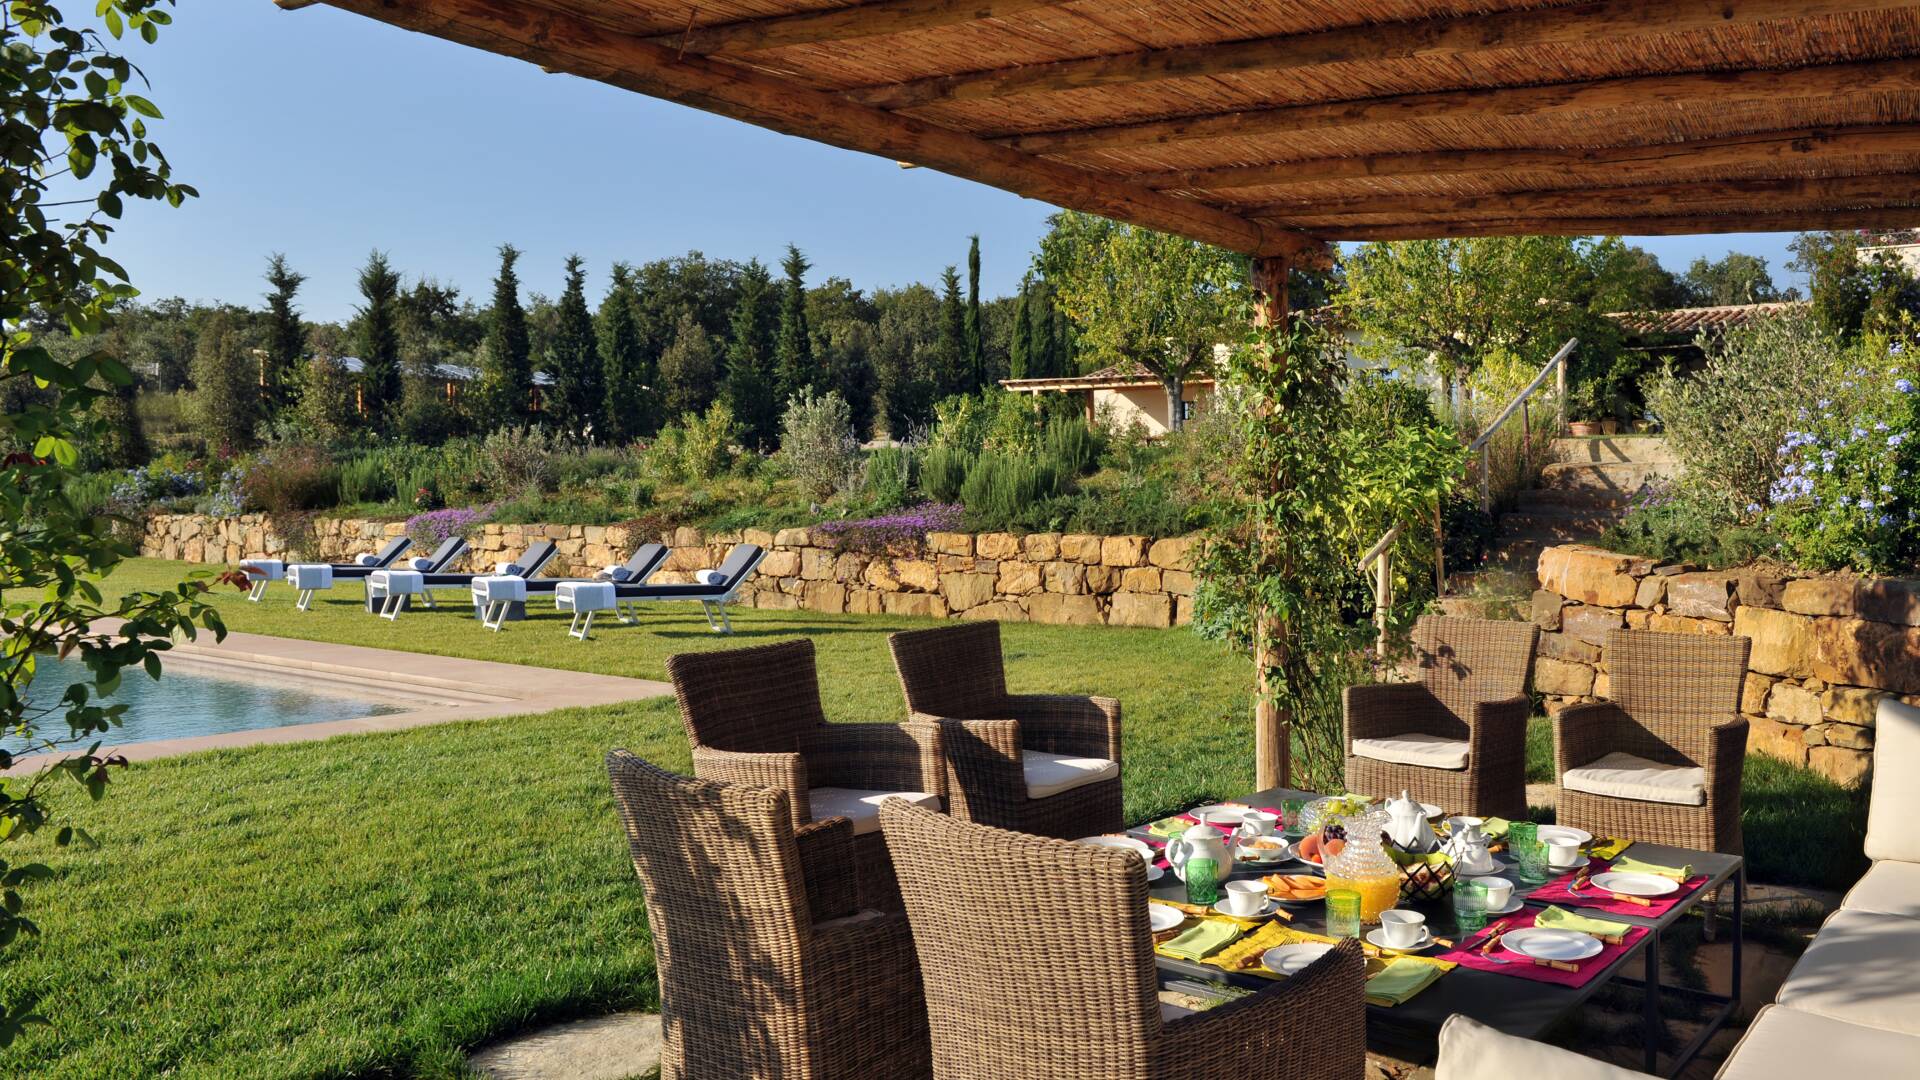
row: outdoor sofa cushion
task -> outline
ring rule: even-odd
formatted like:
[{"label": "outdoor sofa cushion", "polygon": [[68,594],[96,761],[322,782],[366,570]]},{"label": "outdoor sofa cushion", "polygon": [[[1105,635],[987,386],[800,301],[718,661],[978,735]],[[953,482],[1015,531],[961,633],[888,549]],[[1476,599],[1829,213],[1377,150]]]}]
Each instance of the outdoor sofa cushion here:
[{"label": "outdoor sofa cushion", "polygon": [[1642,1080],[1648,1076],[1540,1042],[1506,1034],[1457,1013],[1441,1027],[1434,1080]]},{"label": "outdoor sofa cushion", "polygon": [[1920,863],[1920,707],[1906,705],[1890,696],[1880,700],[1876,717],[1874,764],[1865,853],[1871,859]]},{"label": "outdoor sofa cushion", "polygon": [[941,798],[936,794],[917,792],[878,791],[829,787],[811,787],[807,793],[813,820],[819,821],[838,816],[850,818],[854,835],[870,834],[879,831],[879,808],[882,801],[894,797],[904,798],[912,804],[939,811]]},{"label": "outdoor sofa cushion", "polygon": [[1465,740],[1457,740],[1429,734],[1410,733],[1401,735],[1352,739],[1352,753],[1356,756],[1388,763],[1457,771],[1467,769],[1471,744]]},{"label": "outdoor sofa cushion", "polygon": [[1568,770],[1563,774],[1561,783],[1564,788],[1593,795],[1675,805],[1698,806],[1705,804],[1705,769],[1698,767],[1676,766],[1656,762],[1623,752],[1611,753],[1588,765]]},{"label": "outdoor sofa cushion", "polygon": [[1717,1076],[1717,1080],[1762,1080],[1766,1078],[1844,1077],[1849,1078],[1891,1077],[1911,1074],[1920,1062],[1920,1037],[1871,1028],[1771,1004],[1761,1009]]},{"label": "outdoor sofa cushion", "polygon": [[1874,864],[1863,878],[1847,893],[1841,909],[1899,916],[1911,919],[1920,919],[1920,863],[1883,860]]},{"label": "outdoor sofa cushion", "polygon": [[1023,770],[1029,799],[1047,798],[1089,784],[1119,777],[1119,763],[1108,759],[1068,755],[1059,755],[1023,749]]},{"label": "outdoor sofa cushion", "polygon": [[1788,975],[1775,998],[1780,1006],[1884,1030],[1920,1036],[1920,920],[1854,910],[1842,910],[1829,917]]}]

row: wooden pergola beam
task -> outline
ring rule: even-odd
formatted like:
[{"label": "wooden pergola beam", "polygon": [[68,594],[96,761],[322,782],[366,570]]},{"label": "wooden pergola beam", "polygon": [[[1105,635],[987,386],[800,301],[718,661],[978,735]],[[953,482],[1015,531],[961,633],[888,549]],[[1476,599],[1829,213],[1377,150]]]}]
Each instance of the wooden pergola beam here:
[{"label": "wooden pergola beam", "polygon": [[1633,236],[1908,228],[1920,225],[1920,197],[1915,197],[1910,205],[1828,210],[1815,212],[1694,214],[1661,216],[1527,217],[1499,220],[1459,220],[1386,222],[1367,224],[1335,224],[1315,227],[1315,234],[1333,241],[1376,241],[1519,235],[1552,235],[1575,236],[1614,235]]},{"label": "wooden pergola beam", "polygon": [[1343,27],[1324,31],[1183,48],[1138,51],[989,69],[859,88],[846,93],[851,100],[887,109],[910,108],[943,101],[982,100],[1016,95],[1239,73],[1299,69],[1333,64],[1454,55],[1548,45],[1561,45],[1654,34],[1664,35],[1761,22],[1914,6],[1914,0],[1616,0],[1590,0],[1584,3],[1462,17]]},{"label": "wooden pergola beam", "polygon": [[653,43],[704,55],[725,54],[734,55],[798,45],[808,45],[909,32],[995,18],[1059,4],[1064,0],[878,0],[842,8],[694,27],[688,32],[652,36]]},{"label": "wooden pergola beam", "polygon": [[1796,206],[1815,209],[1878,205],[1891,201],[1911,204],[1920,193],[1920,167],[1909,161],[1889,170],[1834,177],[1742,178],[1681,183],[1577,187],[1503,192],[1480,195],[1434,194],[1385,194],[1269,204],[1246,209],[1248,216],[1261,220],[1317,219],[1349,215],[1463,217],[1473,219],[1542,213],[1596,216],[1613,206],[1629,205],[1639,217],[1679,210],[1705,212],[1730,204],[1762,212]]},{"label": "wooden pergola beam", "polygon": [[1721,104],[1737,100],[1920,92],[1920,60],[1902,58],[1775,70],[1746,70],[1625,77],[1520,87],[1456,90],[1287,106],[1052,131],[1008,133],[992,137],[999,144],[1027,153],[1059,155],[1086,151],[1150,146],[1213,138],[1240,138],[1393,123],[1569,114],[1640,107]]},{"label": "wooden pergola beam", "polygon": [[1799,128],[1689,141],[1597,147],[1465,149],[1313,159],[1270,164],[1170,171],[1136,176],[1133,182],[1156,189],[1225,191],[1243,188],[1290,186],[1356,179],[1469,175],[1488,172],[1549,171],[1619,180],[1636,176],[1658,176],[1685,169],[1707,169],[1773,163],[1786,167],[1802,162],[1833,157],[1920,153],[1920,128],[1902,125],[1867,125],[1844,128]]},{"label": "wooden pergola beam", "polygon": [[688,55],[570,14],[511,0],[325,0],[331,6],[407,29],[532,62],[554,71],[565,72],[843,148],[914,163],[1055,204],[1182,235],[1245,254],[1286,254],[1317,258],[1325,245],[1296,232],[1256,223],[1212,207],[1131,185],[1067,164],[1045,160],[944,127],[852,103],[793,82],[706,57]]}]

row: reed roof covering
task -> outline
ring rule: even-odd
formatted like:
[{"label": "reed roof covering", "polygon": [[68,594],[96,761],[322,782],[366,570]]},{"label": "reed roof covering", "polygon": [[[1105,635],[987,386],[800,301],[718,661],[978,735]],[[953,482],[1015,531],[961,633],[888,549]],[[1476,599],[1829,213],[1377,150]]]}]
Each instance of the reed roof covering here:
[{"label": "reed roof covering", "polygon": [[963,176],[1040,199],[1194,237],[1245,253],[1302,255],[1330,240],[1514,234],[1649,234],[1912,226],[1920,223],[1920,0],[1066,0],[316,0],[372,18],[809,138]]}]

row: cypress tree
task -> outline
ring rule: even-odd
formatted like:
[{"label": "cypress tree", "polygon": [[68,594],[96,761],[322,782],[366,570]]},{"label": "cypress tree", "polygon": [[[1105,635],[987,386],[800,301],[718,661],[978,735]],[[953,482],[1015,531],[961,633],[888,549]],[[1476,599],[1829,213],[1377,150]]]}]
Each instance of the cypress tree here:
[{"label": "cypress tree", "polygon": [[812,354],[812,346],[805,308],[804,274],[810,266],[796,246],[790,244],[781,264],[785,277],[782,293],[778,335],[775,351],[779,397],[783,401],[805,389],[815,388],[818,381]]},{"label": "cypress tree", "polygon": [[265,366],[262,373],[264,393],[269,409],[277,411],[293,404],[292,377],[297,372],[305,350],[305,330],[292,300],[306,277],[292,270],[281,253],[272,253],[265,279],[273,288],[266,296],[268,308]]},{"label": "cypress tree", "polygon": [[567,257],[565,285],[557,306],[555,327],[548,351],[548,367],[553,376],[553,401],[556,422],[573,432],[583,434],[603,433],[606,426],[602,414],[606,392],[604,370],[591,314],[585,301],[583,260],[577,255]]},{"label": "cypress tree", "polygon": [[515,265],[520,253],[509,244],[500,247],[500,269],[494,281],[493,305],[488,322],[481,376],[479,411],[483,430],[525,422],[531,414],[532,378],[529,331],[526,314],[520,303]]},{"label": "cypress tree", "polygon": [[965,313],[956,266],[949,265],[942,273],[941,317],[937,342],[938,354],[938,369],[934,374],[938,395],[944,397],[967,392],[965,372],[967,367]]},{"label": "cypress tree", "polygon": [[776,333],[784,328],[783,312],[776,308],[774,287],[768,269],[756,259],[749,262],[738,277],[739,298],[731,314],[723,393],[750,446],[763,449],[771,445],[777,435],[781,409],[775,391],[774,357],[777,349]]},{"label": "cypress tree", "polygon": [[1031,333],[1029,308],[1030,304],[1031,276],[1023,279],[1016,301],[1010,332],[1009,361],[1009,378],[1022,379],[1030,377],[1028,373],[1031,362]]},{"label": "cypress tree", "polygon": [[358,349],[363,366],[361,374],[361,399],[369,424],[377,430],[385,430],[397,417],[402,388],[398,315],[399,276],[391,267],[386,256],[375,249],[359,276],[359,287],[365,303],[358,312],[359,334]]},{"label": "cypress tree", "polygon": [[975,235],[970,238],[968,261],[968,284],[964,331],[964,341],[967,385],[966,392],[976,393],[987,384],[984,331],[982,323],[979,293],[981,258],[979,236]]},{"label": "cypress tree", "polygon": [[667,412],[677,422],[705,411],[715,397],[717,359],[711,338],[692,312],[683,310],[676,323],[672,342],[663,352],[659,363],[660,375]]},{"label": "cypress tree", "polygon": [[255,430],[261,414],[257,367],[249,355],[245,340],[226,311],[217,312],[200,332],[190,369],[194,385],[191,401],[191,414],[198,432],[206,441],[209,452],[225,455],[250,449],[255,443]]},{"label": "cypress tree", "polygon": [[623,443],[657,431],[657,411],[651,398],[656,380],[653,359],[643,345],[636,309],[637,297],[630,266],[617,262],[612,266],[610,287],[599,313],[600,324],[598,336],[605,387],[604,421],[608,442]]}]

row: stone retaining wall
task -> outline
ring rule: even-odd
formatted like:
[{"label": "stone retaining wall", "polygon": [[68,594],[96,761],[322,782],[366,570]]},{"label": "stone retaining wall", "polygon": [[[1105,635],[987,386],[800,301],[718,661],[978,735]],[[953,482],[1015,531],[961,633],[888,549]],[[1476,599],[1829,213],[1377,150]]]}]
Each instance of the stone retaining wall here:
[{"label": "stone retaining wall", "polygon": [[1920,704],[1920,580],[1806,575],[1770,565],[1704,573],[1684,564],[1665,564],[1581,545],[1545,549],[1537,566],[1542,588],[1532,595],[1532,619],[1542,630],[1533,680],[1552,714],[1570,703],[1607,697],[1608,673],[1601,645],[1608,630],[1620,627],[1682,633],[1745,636],[1753,641],[1741,706],[1750,723],[1749,748],[1806,766],[1845,784],[1861,779],[1870,766],[1875,707],[1889,693]]},{"label": "stone retaining wall", "polygon": [[[561,554],[550,574],[581,575],[624,560],[637,544],[653,538],[669,544],[673,553],[655,581],[685,581],[695,570],[715,568],[733,544],[746,540],[770,549],[741,601],[755,607],[1045,622],[1065,624],[1164,627],[1190,622],[1194,581],[1189,566],[1195,539],[1067,534],[931,533],[919,551],[877,555],[816,544],[808,529],[707,534],[686,527],[660,537],[641,537],[620,526],[487,524],[474,540],[466,569],[482,569],[510,559],[535,539],[554,539]],[[262,514],[219,519],[198,515],[152,515],[142,547],[144,556],[229,564],[251,556],[287,557],[287,546]],[[336,561],[370,550],[403,531],[402,522],[320,518],[314,524],[316,550],[299,556]]]}]

